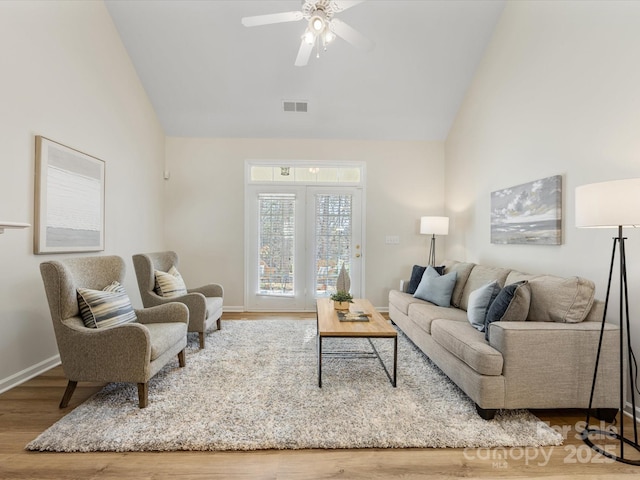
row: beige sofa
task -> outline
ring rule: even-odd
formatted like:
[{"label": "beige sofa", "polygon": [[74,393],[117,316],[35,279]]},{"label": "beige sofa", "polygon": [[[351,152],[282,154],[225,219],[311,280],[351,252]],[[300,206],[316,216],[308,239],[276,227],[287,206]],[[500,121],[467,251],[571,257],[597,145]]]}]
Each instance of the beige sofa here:
[{"label": "beige sofa", "polygon": [[[447,260],[444,273],[456,272],[456,280],[449,308],[438,306],[405,293],[408,282],[402,282],[401,289],[389,292],[389,315],[391,320],[454,382],[475,402],[478,413],[485,419],[492,419],[498,409],[588,408],[602,321],[603,303],[593,299],[594,284],[578,277],[563,278],[549,275],[530,275],[507,269]],[[530,288],[530,305],[526,321],[499,321],[489,325],[489,341],[485,340],[485,334],[472,327],[467,318],[467,309],[470,293],[495,279],[501,287],[526,279]],[[595,415],[609,421],[617,411],[619,399],[619,326],[607,322],[604,326],[602,350],[597,383],[592,405]]]}]

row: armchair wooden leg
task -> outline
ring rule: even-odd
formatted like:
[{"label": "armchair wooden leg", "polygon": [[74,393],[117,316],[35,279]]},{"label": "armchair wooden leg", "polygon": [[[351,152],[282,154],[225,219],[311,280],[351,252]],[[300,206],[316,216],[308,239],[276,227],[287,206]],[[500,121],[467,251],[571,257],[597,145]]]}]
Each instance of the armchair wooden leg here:
[{"label": "armchair wooden leg", "polygon": [[181,367],[185,367],[186,363],[185,351],[184,349],[178,353],[179,366]]},{"label": "armchair wooden leg", "polygon": [[59,408],[66,408],[68,405],[72,395],[74,392],[77,385],[77,381],[75,381],[69,380],[65,391],[63,395],[63,397],[59,405]]},{"label": "armchair wooden leg", "polygon": [[145,408],[148,404],[148,383],[138,383],[139,408]]},{"label": "armchair wooden leg", "polygon": [[221,328],[221,318],[222,317],[218,318],[217,323],[217,329],[220,330]]},{"label": "armchair wooden leg", "polygon": [[205,347],[205,333],[203,332],[199,332],[199,339],[200,349],[204,349]]}]

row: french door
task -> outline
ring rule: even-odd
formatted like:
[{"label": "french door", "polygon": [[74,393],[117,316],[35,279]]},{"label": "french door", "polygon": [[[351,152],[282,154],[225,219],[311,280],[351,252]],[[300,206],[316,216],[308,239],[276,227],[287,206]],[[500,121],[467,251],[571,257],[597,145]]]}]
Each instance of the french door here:
[{"label": "french door", "polygon": [[246,215],[245,308],[250,311],[314,311],[316,298],[327,297],[334,292],[337,277],[343,263],[351,278],[351,293],[355,296],[361,296],[363,287],[362,189],[358,187],[340,186],[289,186],[249,185],[248,189]]}]

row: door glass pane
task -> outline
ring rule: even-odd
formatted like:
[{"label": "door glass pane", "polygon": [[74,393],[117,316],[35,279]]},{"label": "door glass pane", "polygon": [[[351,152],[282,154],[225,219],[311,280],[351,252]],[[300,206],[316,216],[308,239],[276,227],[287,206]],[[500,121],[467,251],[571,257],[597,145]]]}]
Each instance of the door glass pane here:
[{"label": "door glass pane", "polygon": [[295,207],[295,194],[259,194],[259,226],[258,230],[259,252],[259,268],[258,295],[290,296],[294,296],[294,283]]},{"label": "door glass pane", "polygon": [[317,297],[326,297],[336,291],[335,285],[339,271],[343,263],[348,273],[350,269],[352,224],[352,195],[326,194],[317,194],[315,198],[315,260],[316,270],[315,291]]}]

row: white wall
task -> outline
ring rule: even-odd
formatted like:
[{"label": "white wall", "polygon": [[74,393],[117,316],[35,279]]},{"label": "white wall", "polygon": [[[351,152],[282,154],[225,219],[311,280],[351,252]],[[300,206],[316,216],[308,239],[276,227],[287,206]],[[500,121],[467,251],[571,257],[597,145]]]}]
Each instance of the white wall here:
[{"label": "white wall", "polygon": [[[452,218],[451,233],[447,238],[447,253],[450,257],[492,265],[512,267],[533,273],[546,272],[562,275],[580,275],[596,281],[598,298],[604,298],[614,230],[578,229],[574,226],[574,192],[576,185],[640,176],[640,2],[590,1],[520,1],[508,2],[446,143],[446,205]],[[490,243],[490,192],[555,174],[563,174],[563,244],[559,246],[494,245]],[[627,248],[632,316],[640,311],[637,300],[640,296],[640,232],[630,230]],[[640,325],[632,319],[636,338],[640,338]]]},{"label": "white wall", "polygon": [[[126,259],[128,267],[126,287],[136,307],[140,305],[131,259],[133,253],[163,246],[163,192],[164,134],[112,22],[102,2],[1,1],[0,6],[0,55],[2,70],[0,77],[0,220],[34,223],[34,135],[42,135],[106,161],[106,248],[104,254],[118,254]],[[38,264],[44,260],[67,258],[74,254],[37,256],[33,254],[33,228],[25,230],[6,231],[0,238],[0,391],[56,361],[57,350]]]},{"label": "white wall", "polygon": [[[427,259],[427,238],[418,234],[420,216],[444,213],[444,177],[443,144],[439,142],[397,142],[251,139],[197,139],[168,137],[166,143],[167,167],[171,174],[167,187],[165,236],[168,248],[176,250],[181,258],[181,271],[189,284],[195,285],[212,281],[222,283],[225,289],[225,308],[242,309],[244,299],[244,167],[246,159],[366,161],[367,180],[366,191],[366,250],[364,254],[366,274],[366,295],[376,307],[387,309],[389,289],[396,288],[400,279],[409,277],[413,263],[425,264]],[[399,235],[400,245],[385,245],[385,235]]]}]

